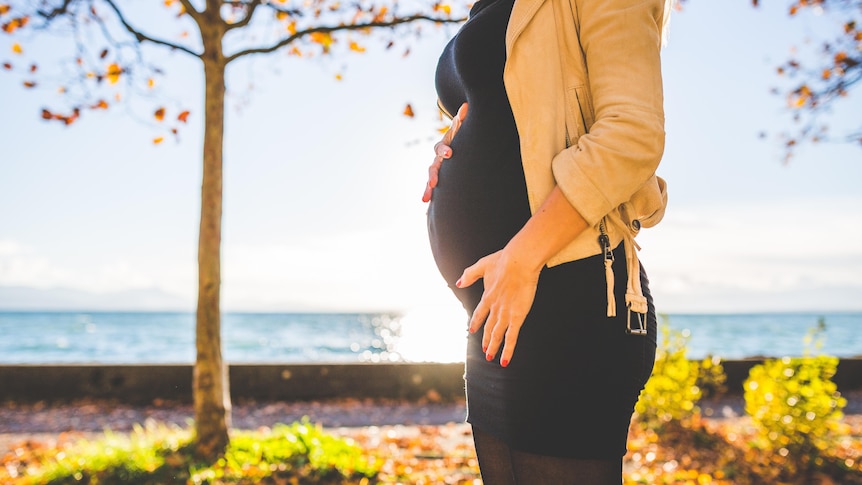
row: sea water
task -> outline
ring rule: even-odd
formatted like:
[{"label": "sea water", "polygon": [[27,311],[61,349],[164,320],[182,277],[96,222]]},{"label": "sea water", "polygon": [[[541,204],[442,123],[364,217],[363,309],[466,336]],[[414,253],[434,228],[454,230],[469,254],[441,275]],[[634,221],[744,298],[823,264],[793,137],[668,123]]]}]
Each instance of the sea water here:
[{"label": "sea water", "polygon": [[[222,319],[222,337],[225,360],[236,363],[402,362],[463,362],[467,316],[459,314],[435,314],[431,312],[414,312],[403,315],[384,313],[332,314],[322,313],[225,313]],[[0,364],[95,363],[191,363],[195,357],[195,317],[193,313],[113,312],[0,312]],[[760,314],[670,315],[662,319],[665,325],[688,334],[688,356],[698,358],[713,355],[728,359],[762,356],[796,356],[805,353],[805,335],[822,321],[826,329],[821,334],[823,346],[812,351],[843,357],[862,356],[862,313],[779,313]]]}]

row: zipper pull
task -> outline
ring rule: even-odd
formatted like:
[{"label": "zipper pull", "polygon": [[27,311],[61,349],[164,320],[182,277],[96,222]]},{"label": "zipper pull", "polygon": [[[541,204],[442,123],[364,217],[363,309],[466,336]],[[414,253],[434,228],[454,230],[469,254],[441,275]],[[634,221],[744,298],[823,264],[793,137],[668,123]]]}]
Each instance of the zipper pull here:
[{"label": "zipper pull", "polygon": [[605,232],[604,219],[599,224],[600,233],[598,240],[603,252],[607,292],[607,317],[616,317],[616,305],[614,293],[615,280],[612,266],[614,261],[614,255],[612,251],[608,234]]}]

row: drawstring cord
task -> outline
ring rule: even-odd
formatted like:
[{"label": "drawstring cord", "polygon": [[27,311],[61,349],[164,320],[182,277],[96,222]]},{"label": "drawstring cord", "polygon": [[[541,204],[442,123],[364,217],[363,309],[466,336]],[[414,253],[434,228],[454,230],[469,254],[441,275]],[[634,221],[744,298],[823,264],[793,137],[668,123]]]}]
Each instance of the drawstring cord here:
[{"label": "drawstring cord", "polygon": [[[637,226],[628,227],[610,218],[604,218],[599,225],[600,232],[599,241],[603,250],[608,303],[607,317],[616,317],[616,303],[614,292],[615,281],[612,266],[614,258],[610,243],[610,239],[605,229],[605,220],[610,221],[623,235],[623,242],[628,276],[626,287],[625,301],[628,314],[628,332],[641,335],[645,333],[643,316],[648,312],[647,300],[643,294],[640,278],[640,264],[636,252],[641,249],[634,239]],[[638,324],[637,328],[633,328],[631,324],[632,313],[636,313]]]}]

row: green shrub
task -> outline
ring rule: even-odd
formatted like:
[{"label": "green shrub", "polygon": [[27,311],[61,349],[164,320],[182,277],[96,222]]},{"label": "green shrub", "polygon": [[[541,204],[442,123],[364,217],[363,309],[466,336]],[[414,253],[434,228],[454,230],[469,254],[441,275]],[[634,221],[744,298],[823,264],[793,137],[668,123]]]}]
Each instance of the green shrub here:
[{"label": "green shrub", "polygon": [[658,429],[671,422],[681,420],[692,413],[701,395],[701,389],[696,385],[699,366],[686,358],[688,333],[672,330],[665,324],[660,326],[662,337],[657,349],[655,365],[653,372],[638,400],[635,409],[643,423],[649,428]]},{"label": "green shrub", "polygon": [[[835,383],[831,380],[837,370],[838,358],[829,356],[809,356],[809,349],[812,341],[825,327],[822,322],[806,338],[805,357],[772,359],[752,368],[744,385],[745,408],[758,430],[759,446],[777,454],[791,468],[790,473],[807,471],[823,465],[823,455],[835,441],[841,425],[842,411],[847,402],[840,394]],[[816,346],[820,346],[821,342],[818,338]]]}]

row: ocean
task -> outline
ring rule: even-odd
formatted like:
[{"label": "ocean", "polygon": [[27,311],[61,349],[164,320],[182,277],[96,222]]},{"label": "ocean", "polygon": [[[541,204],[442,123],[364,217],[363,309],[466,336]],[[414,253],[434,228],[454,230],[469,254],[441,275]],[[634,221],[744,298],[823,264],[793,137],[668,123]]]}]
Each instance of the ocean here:
[{"label": "ocean", "polygon": [[[419,312],[402,315],[382,313],[335,314],[317,313],[225,313],[222,320],[223,349],[226,361],[236,363],[463,362],[466,319],[463,315],[444,315]],[[0,364],[112,363],[117,364],[167,363],[192,363],[195,356],[193,313],[115,312],[0,312]],[[662,318],[665,324],[688,335],[688,356],[694,359],[710,355],[728,359],[762,356],[796,356],[804,354],[806,333],[817,326],[821,319],[825,324],[822,346],[817,352],[841,357],[862,356],[862,313],[779,313],[759,314],[670,315]]]}]

